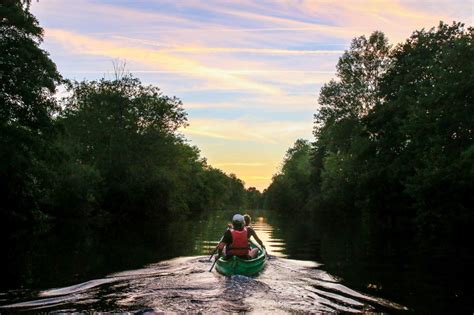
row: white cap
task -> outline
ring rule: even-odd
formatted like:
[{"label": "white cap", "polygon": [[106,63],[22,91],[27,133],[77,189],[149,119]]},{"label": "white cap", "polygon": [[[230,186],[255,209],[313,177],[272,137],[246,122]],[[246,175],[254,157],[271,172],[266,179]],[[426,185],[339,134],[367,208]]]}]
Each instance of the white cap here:
[{"label": "white cap", "polygon": [[244,217],[240,214],[235,214],[232,219],[233,222],[244,222]]}]

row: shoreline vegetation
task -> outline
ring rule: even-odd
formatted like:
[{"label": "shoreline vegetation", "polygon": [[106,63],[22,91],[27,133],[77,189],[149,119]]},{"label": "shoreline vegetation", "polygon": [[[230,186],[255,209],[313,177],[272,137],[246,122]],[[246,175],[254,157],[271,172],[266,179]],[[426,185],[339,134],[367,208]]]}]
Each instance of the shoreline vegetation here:
[{"label": "shoreline vegetation", "polygon": [[350,48],[338,60],[336,78],[323,86],[319,95],[320,110],[314,115],[314,138],[312,142],[300,139],[287,151],[281,171],[273,177],[271,184],[263,193],[265,207],[296,217],[307,215],[323,218],[349,217],[367,230],[382,230],[384,236],[406,234],[434,249],[451,251],[468,242],[468,232],[474,223],[473,199],[474,181],[474,55],[473,28],[455,22],[450,25],[440,22],[439,27],[415,32],[404,42],[392,48],[383,32],[375,32],[368,37],[362,36],[354,39]]},{"label": "shoreline vegetation", "polygon": [[[473,29],[460,23],[446,24],[441,22],[435,29],[416,31],[403,43],[392,48],[382,31],[356,38],[337,63],[337,78],[322,86],[319,97],[319,108],[314,117],[314,141],[297,140],[287,153],[281,170],[262,194],[253,187],[245,189],[243,181],[209,165],[195,146],[191,146],[178,129],[187,125],[187,115],[179,98],[163,95],[157,87],[143,84],[123,68],[116,68],[116,78],[77,82],[63,79],[47,52],[39,47],[43,38],[43,30],[29,9],[29,1],[7,0],[0,8],[3,18],[0,22],[1,39],[0,128],[0,214],[2,225],[9,230],[19,226],[34,226],[41,222],[75,220],[142,220],[188,216],[209,209],[236,208],[264,208],[293,217],[351,216],[367,227],[384,227],[391,233],[404,230],[425,239],[447,237],[449,246],[462,239],[474,222],[472,207],[474,186]],[[58,86],[64,87],[67,95],[59,99],[56,93]]]},{"label": "shoreline vegetation", "polygon": [[[242,180],[211,166],[178,130],[189,123],[181,100],[163,94],[158,87],[144,84],[125,69],[125,65],[114,65],[116,78],[91,81],[73,81],[63,78],[46,51],[40,48],[44,31],[30,11],[30,0],[2,0],[0,7],[0,214],[1,246],[6,258],[1,285],[4,301],[16,301],[24,293],[37,295],[40,289],[65,287],[180,256],[201,255],[221,236],[232,211],[247,211],[271,238],[267,241],[291,259],[324,263],[323,271],[336,276],[352,289],[409,306],[412,313],[472,313],[473,253],[470,233],[474,220],[474,29],[456,22],[414,32],[405,42],[392,47],[382,31],[355,38],[337,64],[336,78],[321,87],[314,117],[314,139],[298,139],[287,152],[280,170],[262,193],[253,187],[245,188]],[[89,300],[108,310],[107,300]],[[112,297],[117,287],[103,293]],[[174,299],[176,292],[162,290]],[[304,293],[311,299],[315,290]]]},{"label": "shoreline vegetation", "polygon": [[[164,96],[157,87],[143,84],[125,71],[124,66],[115,67],[115,78],[80,82],[67,80],[62,77],[48,53],[39,47],[43,38],[43,31],[37,19],[30,13],[30,1],[6,0],[0,7],[2,19],[0,23],[1,76],[0,91],[0,147],[0,215],[2,224],[6,229],[33,226],[46,222],[60,222],[73,219],[107,221],[111,219],[142,220],[186,216],[208,209],[258,207],[260,192],[252,187],[245,189],[244,183],[233,174],[229,175],[209,165],[201,155],[198,148],[189,144],[177,128],[187,125],[187,115],[179,98]],[[57,98],[56,91],[60,86],[66,89],[65,97]]]}]

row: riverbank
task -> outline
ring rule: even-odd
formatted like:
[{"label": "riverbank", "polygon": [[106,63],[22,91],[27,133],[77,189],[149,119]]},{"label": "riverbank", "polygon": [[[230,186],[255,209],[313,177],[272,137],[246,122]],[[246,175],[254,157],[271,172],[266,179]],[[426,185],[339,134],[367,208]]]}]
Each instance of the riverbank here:
[{"label": "riverbank", "polygon": [[[265,244],[271,256],[278,260],[269,260],[270,269],[265,272],[263,278],[268,280],[268,272],[279,263],[287,265],[286,259],[290,259],[291,264],[312,264],[306,272],[324,272],[330,275],[332,280],[354,291],[386,300],[405,306],[416,313],[465,313],[473,307],[471,299],[472,292],[470,285],[474,280],[472,273],[468,272],[473,262],[472,252],[466,250],[440,251],[436,255],[434,251],[422,250],[410,240],[410,234],[387,238],[374,229],[370,234],[366,233],[353,220],[322,221],[312,220],[293,220],[270,211],[250,211],[255,229]],[[23,233],[2,239],[5,256],[1,277],[2,305],[34,300],[39,292],[56,288],[65,288],[102,279],[107,279],[112,275],[126,271],[140,270],[150,265],[161,264],[167,265],[166,261],[180,257],[188,257],[197,261],[185,268],[196,271],[200,270],[195,264],[209,267],[204,261],[230,220],[234,211],[208,211],[193,220],[182,219],[165,223],[160,221],[98,228],[81,224],[65,225],[39,233]],[[96,310],[112,309],[106,297],[115,290],[113,285],[101,284],[99,289],[91,289],[85,293],[95,304],[73,303],[67,307],[85,310],[93,305]],[[273,288],[281,287],[280,294],[284,294],[284,280],[275,273],[272,277]],[[151,299],[148,292],[138,290],[131,295],[141,301]],[[222,276],[207,272],[208,267],[206,272],[197,276],[207,280]],[[178,302],[188,295],[175,292]],[[134,310],[140,305],[131,303],[127,309]],[[138,285],[141,281],[132,277],[128,280]],[[159,294],[170,294],[175,291],[168,289]],[[146,276],[149,281],[163,281]],[[178,279],[184,275],[173,271]],[[306,299],[303,307],[310,307]],[[170,309],[176,306],[180,303],[170,305]],[[290,297],[296,292],[288,292]],[[126,298],[125,292],[120,299]],[[240,285],[238,281],[232,285]],[[387,309],[375,308],[381,311]]]}]

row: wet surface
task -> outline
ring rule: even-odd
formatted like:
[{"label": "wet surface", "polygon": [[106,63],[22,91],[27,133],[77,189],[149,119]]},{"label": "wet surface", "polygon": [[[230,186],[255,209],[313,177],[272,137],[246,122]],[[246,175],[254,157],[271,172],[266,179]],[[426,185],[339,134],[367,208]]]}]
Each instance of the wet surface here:
[{"label": "wet surface", "polygon": [[24,310],[69,312],[76,311],[119,311],[136,312],[148,309],[170,312],[251,312],[264,313],[293,312],[382,312],[405,309],[405,307],[389,301],[357,292],[339,283],[338,279],[324,271],[317,263],[293,260],[271,256],[264,271],[256,277],[234,276],[228,277],[208,271],[211,263],[206,256],[184,257],[153,264],[140,269],[115,273],[101,279],[96,279],[67,287],[44,290],[36,292],[18,291],[7,294],[6,299],[17,301],[0,307],[3,312]]},{"label": "wet surface", "polygon": [[204,214],[190,221],[167,222],[166,226],[159,222],[94,229],[76,222],[40,233],[25,232],[0,238],[2,256],[0,272],[0,313],[67,311],[84,311],[137,312],[151,309],[155,311],[205,313],[226,312],[282,313],[293,312],[334,313],[472,313],[472,251],[439,250],[439,256],[413,249],[411,235],[400,235],[393,239],[373,231],[369,234],[351,221],[338,221],[336,225],[308,220],[289,221],[270,212],[251,212],[255,230],[264,243],[270,256],[263,272],[255,277],[234,276],[228,277],[208,271],[212,263],[208,259],[233,213],[228,210]]}]

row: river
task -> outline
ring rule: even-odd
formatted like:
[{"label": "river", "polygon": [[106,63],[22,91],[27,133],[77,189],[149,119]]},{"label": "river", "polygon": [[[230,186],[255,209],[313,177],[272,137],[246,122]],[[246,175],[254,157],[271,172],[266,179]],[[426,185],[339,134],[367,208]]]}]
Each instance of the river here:
[{"label": "river", "polygon": [[285,313],[292,312],[337,313],[472,313],[471,256],[455,262],[445,260],[448,256],[426,261],[424,253],[414,252],[407,236],[376,243],[377,238],[349,222],[339,222],[338,227],[300,218],[293,220],[280,217],[268,211],[251,211],[254,228],[266,246],[269,254],[267,265],[262,273],[254,277],[237,276],[227,277],[210,271],[209,255],[233,214],[228,211],[217,211],[203,214],[196,218],[174,222],[152,222],[105,228],[96,228],[88,224],[66,224],[47,231],[25,232],[2,238],[2,251],[5,255],[2,263],[0,289],[0,313],[21,311],[42,312],[104,311],[125,312],[226,312]]}]

